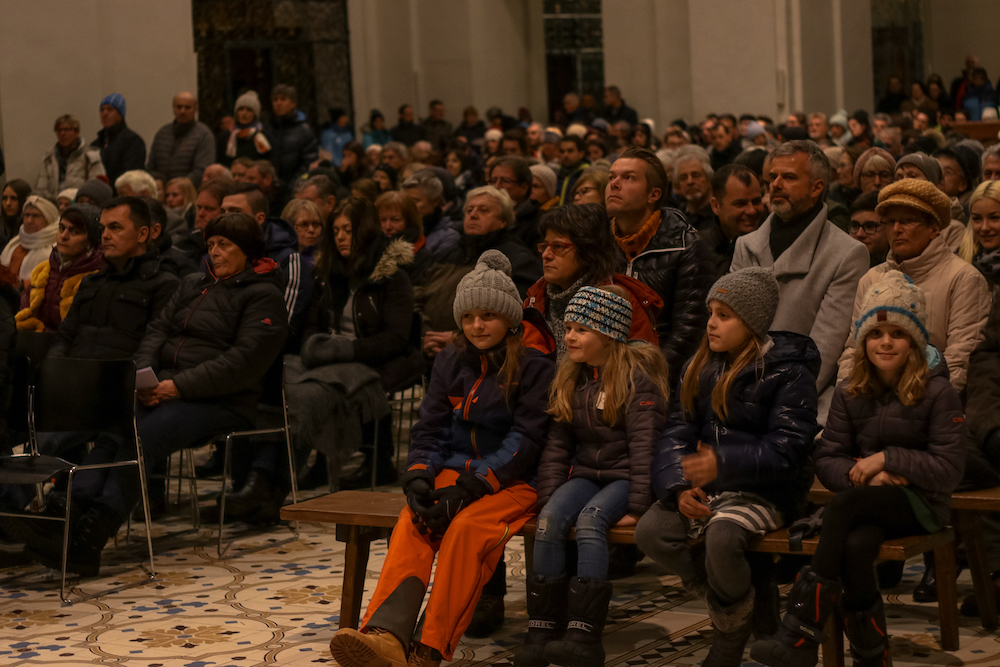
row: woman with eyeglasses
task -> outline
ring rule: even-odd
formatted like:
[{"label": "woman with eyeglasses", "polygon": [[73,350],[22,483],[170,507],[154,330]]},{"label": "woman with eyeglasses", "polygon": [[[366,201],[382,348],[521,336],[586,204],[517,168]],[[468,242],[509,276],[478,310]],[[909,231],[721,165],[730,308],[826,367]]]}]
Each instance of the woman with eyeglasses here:
[{"label": "woman with eyeglasses", "polygon": [[662,305],[662,299],[644,283],[616,272],[617,263],[616,248],[604,206],[590,203],[581,205],[570,205],[554,209],[541,218],[539,231],[544,240],[536,245],[543,262],[543,277],[528,290],[525,307],[537,309],[541,312],[555,339],[555,350],[560,360],[566,352],[564,314],[570,300],[583,286],[619,285],[627,290],[634,311],[628,339],[637,339],[659,344],[654,324]]},{"label": "woman with eyeglasses", "polygon": [[609,178],[607,168],[591,167],[584,171],[572,189],[570,198],[574,205],[593,204],[605,205],[605,193]]}]

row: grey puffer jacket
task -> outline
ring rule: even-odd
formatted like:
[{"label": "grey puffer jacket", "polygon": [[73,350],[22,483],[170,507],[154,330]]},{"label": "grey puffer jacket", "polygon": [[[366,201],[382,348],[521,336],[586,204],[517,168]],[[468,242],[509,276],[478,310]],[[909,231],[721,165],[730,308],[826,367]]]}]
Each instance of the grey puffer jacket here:
[{"label": "grey puffer jacket", "polygon": [[199,185],[205,168],[215,161],[215,138],[211,130],[204,124],[198,121],[179,126],[175,121],[164,126],[157,132],[150,148],[147,170],[162,173],[167,180],[186,176],[197,189]]},{"label": "grey puffer jacket", "polygon": [[656,443],[664,428],[666,417],[666,403],[657,386],[643,373],[633,374],[634,396],[615,426],[605,423],[601,406],[602,382],[598,368],[585,367],[572,400],[573,422],[552,422],[538,472],[537,506],[540,510],[559,487],[570,479],[581,478],[600,483],[627,480],[629,484],[628,514],[642,515],[654,501],[650,487],[650,470]]},{"label": "grey puffer jacket", "polygon": [[849,472],[858,459],[885,451],[885,471],[906,478],[910,489],[920,494],[942,523],[948,523],[951,494],[962,478],[965,460],[963,437],[964,422],[962,406],[958,393],[951,384],[946,362],[942,359],[929,373],[926,396],[913,406],[903,405],[893,390],[878,397],[849,397],[843,383],[836,388],[823,436],[814,456],[817,478],[831,491],[838,492],[852,487]]},{"label": "grey puffer jacket", "polygon": [[55,200],[59,192],[68,188],[78,188],[86,181],[106,174],[101,161],[100,151],[88,145],[81,139],[76,147],[65,160],[64,172],[60,180],[59,148],[58,144],[44,155],[34,193]]}]

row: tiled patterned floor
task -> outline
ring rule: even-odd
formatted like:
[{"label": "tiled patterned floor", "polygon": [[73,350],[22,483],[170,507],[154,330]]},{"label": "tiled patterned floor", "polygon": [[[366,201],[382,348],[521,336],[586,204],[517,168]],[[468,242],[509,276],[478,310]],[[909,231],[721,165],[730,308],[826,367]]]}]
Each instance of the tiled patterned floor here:
[{"label": "tiled patterned floor", "polygon": [[[5,584],[0,590],[0,665],[119,665],[151,667],[249,667],[253,665],[314,666],[334,663],[326,646],[338,622],[344,546],[335,540],[332,526],[303,525],[300,541],[231,560],[218,560],[211,530],[168,538],[163,535],[190,524],[186,504],[156,526],[157,582],[65,608],[59,603],[58,585],[37,575]],[[666,576],[647,560],[641,563],[635,576],[617,582],[606,637],[609,665],[698,665],[706,654],[712,633],[703,607],[677,587],[677,578]],[[910,562],[902,585],[887,595],[895,665],[1000,665],[1000,647],[996,633],[985,633],[974,620],[962,619],[960,650],[950,654],[939,650],[935,605],[914,605],[909,593],[922,572],[922,563]],[[505,627],[491,639],[462,641],[452,665],[508,665],[525,631],[523,542],[516,537],[507,549],[508,591]],[[74,592],[100,590],[114,582],[134,581],[141,574],[127,563],[118,576],[82,582]],[[366,592],[371,595],[385,552],[385,541],[373,545]],[[288,528],[278,526],[262,536],[247,538],[242,544],[259,545],[288,537]],[[968,573],[960,578],[960,597],[972,591]],[[0,572],[0,577],[29,570],[20,568]]]}]

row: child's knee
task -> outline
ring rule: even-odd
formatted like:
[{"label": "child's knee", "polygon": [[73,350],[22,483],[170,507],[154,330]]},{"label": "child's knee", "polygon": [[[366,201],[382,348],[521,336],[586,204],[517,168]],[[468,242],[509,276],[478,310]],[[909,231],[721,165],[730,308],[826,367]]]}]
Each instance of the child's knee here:
[{"label": "child's knee", "polygon": [[705,531],[705,538],[706,552],[710,554],[722,554],[735,557],[743,557],[748,546],[748,539],[749,533],[731,521],[718,521],[709,525]]},{"label": "child's knee", "polygon": [[568,535],[570,527],[570,519],[560,516],[554,512],[544,510],[539,514],[536,525],[535,539],[539,541],[548,542],[561,542],[565,541]]},{"label": "child's knee", "polygon": [[612,518],[605,509],[595,506],[587,506],[579,514],[576,524],[577,534],[584,533],[588,533],[596,535],[606,535],[612,522]]}]

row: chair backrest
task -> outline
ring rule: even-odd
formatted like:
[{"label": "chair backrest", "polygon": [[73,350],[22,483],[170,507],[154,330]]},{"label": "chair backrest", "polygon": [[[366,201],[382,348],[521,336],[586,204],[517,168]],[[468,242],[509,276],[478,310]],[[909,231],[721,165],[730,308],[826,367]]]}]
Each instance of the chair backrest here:
[{"label": "chair backrest", "polygon": [[55,341],[58,335],[54,332],[38,332],[21,330],[16,333],[15,349],[17,354],[28,358],[30,362],[30,369],[32,373],[38,370],[42,362],[46,357],[51,346]]},{"label": "chair backrest", "polygon": [[135,363],[131,359],[119,360],[105,360],[62,358],[47,358],[41,364],[34,392],[34,417],[35,429],[40,432],[85,431],[107,431],[127,435],[133,432],[135,409]]},{"label": "chair backrest", "polygon": [[7,423],[8,430],[24,434],[28,432],[29,389],[32,383],[32,361],[27,357],[19,354],[15,354],[11,378],[11,392]]}]

